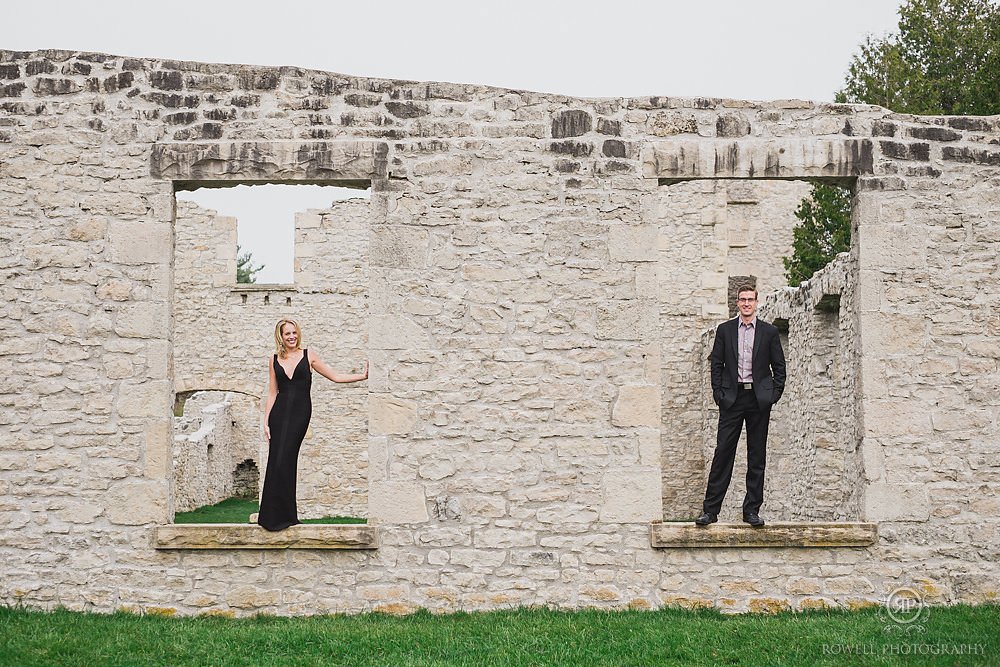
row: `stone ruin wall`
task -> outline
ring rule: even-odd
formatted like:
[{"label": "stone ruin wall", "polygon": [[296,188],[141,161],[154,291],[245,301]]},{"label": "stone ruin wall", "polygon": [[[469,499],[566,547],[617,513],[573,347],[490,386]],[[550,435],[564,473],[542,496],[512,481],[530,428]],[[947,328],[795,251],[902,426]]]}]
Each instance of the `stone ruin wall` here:
[{"label": "stone ruin wall", "polygon": [[783,338],[788,368],[788,379],[780,410],[775,409],[772,424],[773,448],[769,439],[769,466],[765,495],[780,502],[768,506],[780,516],[803,521],[855,521],[863,516],[859,497],[864,487],[859,419],[861,353],[854,294],[857,284],[857,257],[845,252],[797,289],[787,288],[769,295],[761,305],[761,316],[787,326],[788,332]]},{"label": "stone ruin wall", "polygon": [[[311,330],[313,323],[324,325],[334,304],[328,303],[330,287],[341,293],[364,294],[368,289],[364,274],[343,276],[321,268],[343,262],[342,256],[365,258],[367,218],[349,230],[360,239],[353,243],[341,233],[335,212],[310,212],[296,216],[296,274],[293,288],[235,285],[236,219],[200,209],[190,202],[179,202],[175,227],[175,366],[178,392],[201,385],[213,387],[245,387],[257,370],[251,364],[262,355],[260,319],[273,315],[270,300]],[[661,331],[661,357],[691,345],[691,326],[714,323],[725,317],[726,289],[736,275],[753,278],[763,294],[785,284],[781,258],[790,253],[794,210],[808,193],[808,184],[800,181],[703,181],[673,186],[660,194],[658,215],[664,221],[642,258],[666,300],[670,294],[685,308],[686,316]],[[363,516],[366,511],[366,449],[358,444],[358,436],[364,434],[363,407],[355,392],[327,391],[323,380],[317,385],[316,415],[306,443],[319,431],[321,440],[303,449],[299,491],[300,509],[306,517],[340,514]],[[705,471],[693,464],[684,476],[678,476],[676,466],[664,465],[664,514],[686,519],[697,513]],[[696,409],[685,430],[676,418],[662,442],[665,459],[681,454],[689,441],[714,430],[703,421],[706,410],[700,393],[695,393]],[[701,362],[673,359],[663,374],[698,380],[706,377]],[[687,275],[691,262],[676,262],[676,252],[687,259],[704,256],[708,246],[717,256],[701,274]],[[322,349],[341,349],[345,330],[362,328],[349,322],[324,333]],[[197,339],[208,328],[221,331],[219,351],[204,349]],[[355,217],[364,216],[364,203],[339,203],[341,210],[359,209]],[[259,431],[258,419],[242,425],[247,433]],[[329,410],[333,396],[341,398],[335,410]],[[266,446],[254,460],[266,461]],[[789,467],[787,478],[795,478],[794,467]],[[355,422],[346,422],[348,412],[355,416]],[[320,298],[315,309],[309,298]],[[782,476],[775,488],[786,486]],[[340,422],[334,421],[334,413],[341,413]],[[421,308],[411,301],[409,310]],[[315,236],[323,228],[331,231]]]},{"label": "stone ruin wall", "polygon": [[[267,385],[267,361],[274,352],[273,329],[281,317],[292,317],[302,325],[305,346],[318,350],[325,362],[341,372],[360,367],[365,356],[367,279],[366,262],[369,230],[369,202],[363,198],[338,202],[326,211],[303,211],[295,215],[295,270],[293,286],[236,285],[236,219],[203,209],[190,202],[178,202],[175,229],[174,352],[175,386],[178,393],[202,390],[238,391],[255,398],[255,409],[242,413],[240,423],[245,443],[253,443],[253,458],[261,472],[261,486],[268,452],[262,431],[263,402]],[[314,372],[312,393],[313,417],[300,454],[298,507],[302,518],[367,515],[367,390],[360,384],[332,384]]]},{"label": "stone ruin wall", "polygon": [[[996,298],[1000,207],[1000,121],[996,118],[919,118],[865,106],[659,97],[588,99],[474,86],[367,79],[294,68],[251,68],[54,51],[0,53],[0,323],[0,437],[0,600],[98,610],[164,607],[182,612],[297,614],[425,607],[443,610],[523,605],[633,607],[706,604],[729,610],[863,605],[902,585],[918,586],[929,602],[984,601],[997,596],[1000,469],[997,465],[1000,327]],[[155,550],[152,529],[172,519],[172,404],[182,376],[173,359],[181,331],[173,322],[175,187],[260,181],[371,184],[366,330],[357,345],[373,362],[367,397],[368,517],[379,530],[379,547],[372,551]],[[702,373],[695,368],[702,333],[723,316],[728,250],[710,241],[702,218],[672,219],[663,203],[722,178],[757,182],[761,178],[829,178],[855,185],[857,281],[847,308],[860,355],[855,423],[843,426],[860,451],[861,485],[845,491],[845,513],[878,524],[878,542],[865,548],[763,549],[651,548],[649,521],[664,517],[663,499],[700,496],[704,466]]]},{"label": "stone ruin wall", "polygon": [[[248,461],[259,462],[257,441],[259,428],[248,429],[257,424],[253,416],[259,414],[259,401],[243,395],[229,392],[196,392],[184,403],[184,414],[175,419],[173,457],[173,496],[175,512],[185,512],[233,497],[257,497],[259,483],[254,483],[251,489],[241,474]],[[259,466],[254,466],[260,480]]]}]

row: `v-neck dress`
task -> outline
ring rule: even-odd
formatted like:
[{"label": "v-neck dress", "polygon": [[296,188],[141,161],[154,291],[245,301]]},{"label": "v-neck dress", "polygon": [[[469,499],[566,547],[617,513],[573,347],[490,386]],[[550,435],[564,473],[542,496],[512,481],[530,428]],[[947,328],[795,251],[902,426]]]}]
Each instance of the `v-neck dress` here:
[{"label": "v-neck dress", "polygon": [[311,415],[311,373],[307,350],[303,350],[302,357],[289,377],[275,354],[273,360],[277,389],[277,395],[268,418],[270,433],[269,453],[257,524],[268,530],[277,531],[298,524],[296,499],[297,459],[302,441],[308,428]]}]

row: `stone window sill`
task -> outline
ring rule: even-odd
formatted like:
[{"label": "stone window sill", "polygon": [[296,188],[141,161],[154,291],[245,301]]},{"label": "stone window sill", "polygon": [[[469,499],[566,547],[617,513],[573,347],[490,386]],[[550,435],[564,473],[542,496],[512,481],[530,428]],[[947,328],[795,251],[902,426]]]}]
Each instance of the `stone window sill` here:
[{"label": "stone window sill", "polygon": [[366,524],[300,524],[278,532],[270,532],[256,525],[248,524],[172,524],[155,526],[154,530],[153,547],[160,550],[236,549],[376,549],[378,545],[378,531],[374,526]]},{"label": "stone window sill", "polygon": [[696,526],[691,522],[652,522],[650,536],[652,548],[741,548],[764,547],[868,547],[877,542],[877,523],[832,522],[807,522],[769,523],[758,529],[742,523],[736,524],[717,523],[704,528]]},{"label": "stone window sill", "polygon": [[236,283],[231,286],[230,291],[236,293],[267,292],[291,292],[295,293],[299,291],[296,285],[292,284],[271,284],[249,283]]}]

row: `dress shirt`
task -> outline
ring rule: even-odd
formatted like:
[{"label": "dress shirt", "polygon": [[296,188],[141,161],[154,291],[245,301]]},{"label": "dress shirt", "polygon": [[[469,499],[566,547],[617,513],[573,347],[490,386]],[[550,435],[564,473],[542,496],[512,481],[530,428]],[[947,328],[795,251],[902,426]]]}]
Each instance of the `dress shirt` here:
[{"label": "dress shirt", "polygon": [[755,327],[757,318],[756,317],[747,325],[740,317],[738,328],[738,383],[751,383],[753,380],[752,369],[752,358],[755,335]]}]

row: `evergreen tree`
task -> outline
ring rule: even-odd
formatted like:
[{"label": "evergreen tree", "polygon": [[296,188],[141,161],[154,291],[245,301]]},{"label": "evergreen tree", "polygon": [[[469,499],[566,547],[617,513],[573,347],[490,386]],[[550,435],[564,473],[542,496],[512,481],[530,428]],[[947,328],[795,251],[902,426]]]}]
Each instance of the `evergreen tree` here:
[{"label": "evergreen tree", "polygon": [[237,244],[237,283],[256,283],[256,276],[265,266],[262,264],[256,267],[253,266],[252,252],[248,251],[244,253],[240,252],[241,248]]},{"label": "evergreen tree", "polygon": [[793,229],[793,256],[782,258],[789,286],[798,286],[802,281],[807,280],[817,271],[825,266],[839,253],[850,247],[850,204],[851,192],[845,188],[821,184],[814,184],[809,198],[803,199],[794,214],[802,222]]},{"label": "evergreen tree", "polygon": [[[881,38],[869,37],[852,58],[844,87],[836,96],[836,102],[877,104],[898,112],[931,115],[990,115],[1000,113],[1000,7],[995,0],[907,0],[899,9],[898,33]],[[804,200],[795,214],[802,222],[794,231],[793,255],[783,259],[789,284],[795,286],[821,268],[839,252],[850,248],[850,196],[844,189],[833,185],[818,184],[813,187],[810,198]]]}]

